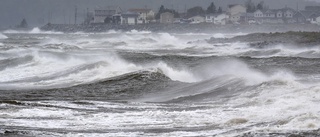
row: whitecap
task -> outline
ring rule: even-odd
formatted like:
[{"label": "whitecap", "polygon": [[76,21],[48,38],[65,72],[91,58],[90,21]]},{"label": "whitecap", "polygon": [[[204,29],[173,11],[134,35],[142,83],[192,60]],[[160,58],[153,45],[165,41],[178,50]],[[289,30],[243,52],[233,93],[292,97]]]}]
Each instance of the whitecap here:
[{"label": "whitecap", "polygon": [[1,33],[0,34],[0,39],[6,39],[9,38],[5,35]]},{"label": "whitecap", "polygon": [[37,27],[33,28],[29,33],[32,34],[63,34],[63,32],[49,31],[43,31],[41,30]]},{"label": "whitecap", "polygon": [[226,38],[226,36],[225,35],[221,33],[216,33],[218,34],[214,34],[213,37],[216,38]]},{"label": "whitecap", "polygon": [[149,34],[153,32],[149,31],[139,31],[134,29],[125,33],[130,34]]},{"label": "whitecap", "polygon": [[51,31],[44,31],[37,27],[33,28],[34,29],[27,31],[29,30],[7,30],[2,33],[13,34],[63,34],[63,32]]}]

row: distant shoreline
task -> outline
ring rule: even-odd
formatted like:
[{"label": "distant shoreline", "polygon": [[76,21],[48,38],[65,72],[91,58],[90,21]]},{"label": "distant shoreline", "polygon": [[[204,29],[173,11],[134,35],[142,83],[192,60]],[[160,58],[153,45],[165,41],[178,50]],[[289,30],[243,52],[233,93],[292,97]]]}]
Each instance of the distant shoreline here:
[{"label": "distant shoreline", "polygon": [[201,24],[154,24],[132,25],[115,25],[105,24],[85,25],[63,24],[48,24],[40,28],[41,30],[48,31],[56,31],[68,33],[81,32],[106,32],[111,30],[120,31],[129,31],[134,30],[141,31],[164,32],[189,33],[213,33],[211,32],[220,33],[237,33],[242,32],[242,33],[265,32],[275,32],[298,31],[320,31],[320,26],[311,24],[273,24],[251,25],[231,25],[233,24],[225,25],[217,25],[206,23]]}]

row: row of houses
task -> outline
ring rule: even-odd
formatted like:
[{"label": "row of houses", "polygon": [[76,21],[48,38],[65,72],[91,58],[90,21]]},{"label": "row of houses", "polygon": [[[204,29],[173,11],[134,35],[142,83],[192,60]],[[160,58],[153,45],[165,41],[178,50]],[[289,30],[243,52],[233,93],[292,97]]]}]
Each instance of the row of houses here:
[{"label": "row of houses", "polygon": [[124,13],[120,7],[107,7],[105,8],[99,8],[95,9],[93,13],[88,13],[87,18],[85,23],[90,24],[100,24],[104,23],[121,24],[127,24],[132,25],[139,24],[143,24],[152,22],[154,20],[155,14],[151,9],[131,9],[125,12]]},{"label": "row of houses", "polygon": [[202,17],[200,16],[196,17],[196,20],[194,17],[190,18],[192,20],[197,22],[195,23],[200,23],[202,22],[218,24],[222,25],[230,23],[231,24],[284,24],[288,23],[288,24],[292,23],[307,24],[307,23],[316,24],[320,25],[320,5],[317,9],[314,5],[311,11],[307,6],[305,10],[295,10],[291,8],[286,7],[281,9],[273,9],[257,10],[253,13],[247,13],[245,7],[241,5],[230,5],[227,11],[223,13],[219,14],[212,14],[206,15]]},{"label": "row of houses", "polygon": [[310,6],[301,11],[286,7],[281,9],[273,9],[257,10],[253,13],[247,13],[247,10],[245,6],[237,4],[238,5],[229,5],[227,11],[217,14],[197,15],[192,17],[182,16],[182,18],[175,18],[173,13],[167,12],[160,14],[160,19],[155,21],[155,12],[150,9],[130,9],[124,13],[120,7],[113,8],[113,7],[95,9],[93,13],[87,16],[90,18],[87,23],[104,23],[123,24],[134,25],[138,24],[155,23],[186,23],[194,24],[201,23],[210,23],[219,25],[232,24],[274,24],[297,23],[307,23],[320,24],[320,5],[317,9],[317,6]]}]

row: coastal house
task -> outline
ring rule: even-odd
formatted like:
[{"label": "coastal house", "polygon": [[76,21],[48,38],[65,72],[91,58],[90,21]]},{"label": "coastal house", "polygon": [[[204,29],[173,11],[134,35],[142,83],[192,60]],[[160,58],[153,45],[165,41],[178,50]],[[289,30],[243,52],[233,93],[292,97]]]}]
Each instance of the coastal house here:
[{"label": "coastal house", "polygon": [[213,23],[215,15],[213,14],[208,14],[206,15],[205,16],[205,22],[208,23]]},{"label": "coastal house", "polygon": [[240,17],[242,13],[239,13],[231,15],[230,16],[229,20],[233,23],[235,24],[239,23],[240,19]]},{"label": "coastal house", "polygon": [[166,24],[170,24],[174,23],[175,19],[174,18],[174,14],[170,12],[167,12],[160,14],[160,23]]},{"label": "coastal house", "polygon": [[240,16],[240,20],[238,22],[242,24],[255,24],[256,23],[254,19],[254,13],[241,13]]},{"label": "coastal house", "polygon": [[319,18],[320,14],[320,6],[306,6],[304,11],[301,11],[301,12],[304,16],[306,18],[306,22],[313,24],[318,24],[316,20],[318,16]]},{"label": "coastal house", "polygon": [[294,16],[297,12],[294,10],[290,8],[285,8],[281,9],[277,9],[259,10],[255,11],[253,15],[256,22],[267,24],[274,24],[291,23],[296,23],[298,19],[294,18]]},{"label": "coastal house", "polygon": [[229,5],[228,7],[227,14],[230,14],[228,15],[233,16],[240,13],[246,13],[247,8],[245,6],[237,4],[233,5]]},{"label": "coastal house", "polygon": [[254,13],[254,17],[256,18],[260,18],[265,17],[263,15],[265,11],[260,10],[256,10]]},{"label": "coastal house", "polygon": [[121,15],[121,24],[123,25],[127,24],[125,25],[135,25],[139,22],[138,21],[139,14],[131,12],[127,12],[122,14]]},{"label": "coastal house", "polygon": [[226,25],[230,16],[228,14],[224,13],[220,14],[219,14],[215,16],[214,20],[214,24],[219,25]]},{"label": "coastal house", "polygon": [[134,13],[139,14],[138,21],[138,22],[136,23],[141,24],[149,23],[153,21],[155,17],[155,12],[154,12],[150,9],[130,9],[127,11]]},{"label": "coastal house", "polygon": [[320,17],[320,11],[312,11],[308,10],[305,10],[297,12],[300,13],[303,17],[304,18],[306,23],[316,24],[315,23],[316,19],[319,15]]},{"label": "coastal house", "polygon": [[205,22],[208,23],[214,23],[214,18],[219,14],[206,14],[205,17]]},{"label": "coastal house", "polygon": [[121,14],[114,14],[112,17],[112,23],[115,24],[121,24]]},{"label": "coastal house", "polygon": [[114,23],[113,16],[117,14],[120,14],[122,11],[120,7],[108,7],[104,8],[98,8],[94,10],[93,23]]},{"label": "coastal house", "polygon": [[315,19],[315,24],[320,25],[320,16]]},{"label": "coastal house", "polygon": [[199,15],[195,16],[188,19],[191,21],[191,24],[196,24],[205,22],[205,17]]}]

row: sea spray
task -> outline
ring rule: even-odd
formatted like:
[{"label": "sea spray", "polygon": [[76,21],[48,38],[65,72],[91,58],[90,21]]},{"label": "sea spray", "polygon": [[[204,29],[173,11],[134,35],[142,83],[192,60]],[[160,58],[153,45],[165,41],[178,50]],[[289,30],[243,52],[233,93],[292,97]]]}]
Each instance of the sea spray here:
[{"label": "sea spray", "polygon": [[5,35],[1,33],[0,34],[0,40],[2,39],[6,39],[9,38]]}]

